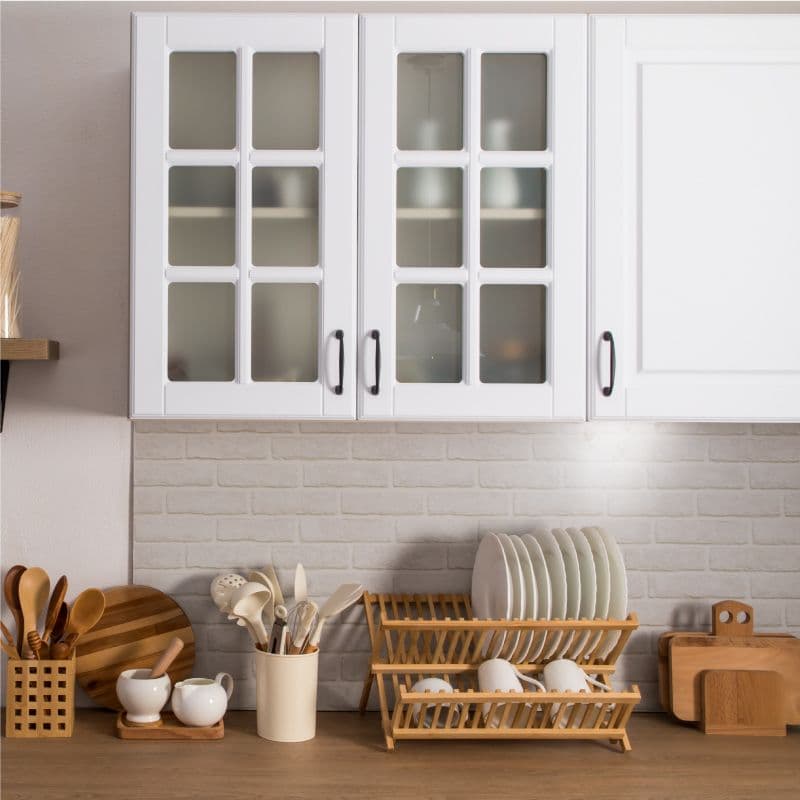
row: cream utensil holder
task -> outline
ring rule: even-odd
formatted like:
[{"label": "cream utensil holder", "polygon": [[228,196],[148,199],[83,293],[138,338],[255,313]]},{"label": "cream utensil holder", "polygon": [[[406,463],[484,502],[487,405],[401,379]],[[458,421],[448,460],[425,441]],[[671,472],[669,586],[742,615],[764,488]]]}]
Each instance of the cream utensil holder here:
[{"label": "cream utensil holder", "polygon": [[20,278],[16,258],[16,251],[19,234],[20,220],[16,210],[21,200],[21,194],[13,192],[0,191],[0,206],[4,212],[0,218],[0,335],[4,338],[21,338],[21,293]]},{"label": "cream utensil holder", "polygon": [[278,655],[256,650],[257,733],[263,738],[279,742],[300,742],[314,738],[316,729],[316,716],[318,661],[319,651],[298,655]]}]

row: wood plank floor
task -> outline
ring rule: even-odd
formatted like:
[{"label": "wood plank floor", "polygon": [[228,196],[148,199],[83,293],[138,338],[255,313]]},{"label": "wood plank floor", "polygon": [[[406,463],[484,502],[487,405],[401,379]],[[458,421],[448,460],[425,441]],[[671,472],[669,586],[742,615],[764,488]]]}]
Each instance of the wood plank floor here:
[{"label": "wood plank floor", "polygon": [[463,798],[552,798],[668,800],[777,800],[800,797],[800,729],[791,729],[787,738],[710,737],[658,714],[635,714],[629,726],[632,751],[626,755],[600,742],[399,742],[394,753],[385,752],[376,714],[320,713],[316,740],[296,745],[273,744],[256,737],[254,712],[231,712],[226,718],[226,739],[207,743],[124,742],[113,737],[115,716],[111,712],[79,711],[74,738],[65,740],[2,740],[2,800],[101,800],[123,798],[154,800],[285,798],[317,800],[383,800]]}]

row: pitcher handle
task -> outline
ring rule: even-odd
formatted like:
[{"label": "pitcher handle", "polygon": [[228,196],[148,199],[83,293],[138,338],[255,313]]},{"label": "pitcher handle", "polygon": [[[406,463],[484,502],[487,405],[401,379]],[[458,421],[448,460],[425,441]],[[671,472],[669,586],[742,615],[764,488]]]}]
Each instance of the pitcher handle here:
[{"label": "pitcher handle", "polygon": [[[232,694],[234,683],[232,676],[225,672],[220,672],[215,677],[215,682],[221,685],[225,690],[227,699],[230,699]],[[226,680],[227,678],[227,686],[226,684]]]},{"label": "pitcher handle", "polygon": [[546,687],[542,683],[537,680],[522,674],[519,670],[515,669],[515,672],[518,678],[521,680],[536,686],[541,692],[546,692]]}]

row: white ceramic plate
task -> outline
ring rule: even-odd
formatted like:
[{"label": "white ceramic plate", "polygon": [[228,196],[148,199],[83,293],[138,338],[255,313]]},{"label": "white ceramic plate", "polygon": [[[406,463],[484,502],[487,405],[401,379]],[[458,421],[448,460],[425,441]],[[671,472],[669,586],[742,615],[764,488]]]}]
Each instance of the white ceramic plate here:
[{"label": "white ceramic plate", "polygon": [[[611,588],[609,560],[606,547],[596,528],[588,527],[580,530],[587,540],[593,556],[596,576],[596,598],[595,619],[608,619],[608,614]],[[601,630],[592,636],[587,655],[592,656],[603,634]]]},{"label": "white ceramic plate", "polygon": [[[536,619],[538,601],[534,568],[528,551],[519,536],[511,535],[510,539],[515,549],[522,568],[525,591],[526,606],[524,613],[524,619]],[[525,641],[523,641],[516,659],[516,663],[524,663],[531,646],[534,634],[525,634]]]},{"label": "white ceramic plate", "polygon": [[[532,562],[535,576],[538,599],[538,611],[537,618],[547,620],[551,619],[551,591],[550,580],[544,556],[541,548],[536,539],[526,534],[522,538]],[[528,657],[528,661],[536,661],[542,653],[546,639],[546,633],[535,634]]]},{"label": "white ceramic plate", "polygon": [[[606,549],[609,561],[610,579],[610,597],[608,613],[608,619],[623,620],[627,617],[628,609],[628,592],[626,570],[622,553],[613,536],[602,528],[596,528],[597,532],[602,539]],[[599,652],[600,656],[604,658],[612,650],[619,638],[620,634],[616,633],[607,640]]]},{"label": "white ceramic plate", "polygon": [[[498,533],[497,535],[504,549],[509,570],[511,575],[512,591],[512,619],[522,619],[525,609],[525,595],[524,578],[520,561],[510,537],[506,534]],[[516,633],[507,635],[504,650],[509,655],[513,653],[519,643],[520,633]]]},{"label": "white ceramic plate", "polygon": [[[592,552],[586,537],[578,529],[570,528],[566,531],[572,540],[576,550],[580,572],[581,598],[579,619],[594,620],[596,605],[596,574]],[[575,661],[588,642],[592,632],[587,630],[577,638],[572,650]]]},{"label": "white ceramic plate", "polygon": [[[497,535],[489,533],[481,540],[475,559],[472,578],[471,597],[473,616],[478,619],[510,619],[512,615],[512,578],[503,545]],[[498,651],[502,645],[502,638],[494,649]]]},{"label": "white ceramic plate", "polygon": [[[565,619],[579,619],[581,596],[581,588],[580,573],[576,548],[570,536],[562,529],[553,529],[552,533],[557,542],[564,562],[567,591],[567,605]],[[558,657],[565,657],[570,648],[573,638],[573,634],[567,633],[562,636],[558,651]]]},{"label": "white ceramic plate", "polygon": [[[531,535],[538,543],[542,551],[550,582],[551,594],[551,606],[549,619],[562,620],[567,617],[567,581],[564,560],[558,542],[553,534],[549,531],[542,529],[533,531]],[[548,644],[542,655],[544,659],[550,659],[556,651],[562,638],[561,634],[549,637],[552,643]]]}]

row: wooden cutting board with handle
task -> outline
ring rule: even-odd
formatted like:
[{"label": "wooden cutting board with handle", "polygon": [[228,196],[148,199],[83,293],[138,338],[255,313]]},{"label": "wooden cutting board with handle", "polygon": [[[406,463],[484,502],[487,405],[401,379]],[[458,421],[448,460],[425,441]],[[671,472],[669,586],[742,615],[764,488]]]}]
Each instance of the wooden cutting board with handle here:
[{"label": "wooden cutting board with handle", "polygon": [[790,635],[772,634],[753,635],[753,608],[737,601],[723,601],[713,606],[712,635],[676,635],[667,639],[670,707],[676,717],[685,721],[700,721],[702,717],[702,673],[709,670],[757,670],[777,672],[783,679],[786,724],[800,724],[800,640]]},{"label": "wooden cutting board with handle", "polygon": [[116,697],[116,680],[123,670],[135,668],[151,668],[173,637],[179,637],[185,645],[167,672],[173,683],[191,677],[195,653],[194,635],[188,618],[176,601],[158,589],[142,586],[122,586],[104,590],[106,604],[104,613],[97,625],[77,641],[76,677],[80,685],[99,706],[118,710],[122,708]]}]

